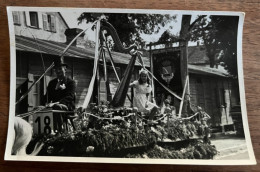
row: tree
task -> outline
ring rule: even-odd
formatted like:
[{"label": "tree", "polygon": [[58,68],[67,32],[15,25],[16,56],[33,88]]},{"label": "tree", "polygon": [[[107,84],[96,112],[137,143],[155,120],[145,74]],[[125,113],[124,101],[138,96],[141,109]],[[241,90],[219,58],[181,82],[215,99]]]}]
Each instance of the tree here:
[{"label": "tree", "polygon": [[171,33],[170,34],[170,30],[165,30],[162,34],[157,42],[159,43],[162,42],[174,42],[178,41],[178,37],[175,35]]},{"label": "tree", "polygon": [[239,17],[237,16],[212,16],[211,18],[212,22],[216,23],[216,39],[218,43],[217,45],[217,49],[222,50],[224,54],[222,59],[218,59],[218,61],[223,61],[224,63],[223,65],[228,72],[232,75],[236,77],[237,75],[237,33]]},{"label": "tree", "polygon": [[191,31],[191,35],[190,40],[195,41],[202,39],[204,44],[207,51],[207,55],[209,59],[210,65],[210,67],[214,68],[215,63],[216,45],[217,45],[216,38],[216,27],[214,22],[209,22],[206,16],[202,18],[200,19],[202,20],[198,20],[196,24],[195,22],[193,29]]},{"label": "tree", "polygon": [[[139,42],[141,46],[144,45],[144,41],[141,37],[140,35],[141,33],[148,34],[158,33],[160,29],[170,22],[174,20],[177,16],[172,16],[167,14],[163,15],[164,14],[143,14],[123,13],[105,13],[102,15],[104,15],[107,21],[113,25],[117,32],[122,43],[126,44],[126,46],[132,45],[135,41]],[[82,13],[78,18],[79,23],[85,22],[87,23],[91,23],[98,19],[102,14],[93,13]]]},{"label": "tree", "polygon": [[[206,48],[210,63],[210,68],[222,61],[225,68],[232,76],[237,76],[237,37],[238,21],[239,17],[235,16],[210,16],[209,18],[203,17],[195,23],[193,28],[191,31],[190,40],[195,41],[202,39]],[[217,55],[220,51],[224,55]],[[215,57],[222,57],[219,59]]]}]

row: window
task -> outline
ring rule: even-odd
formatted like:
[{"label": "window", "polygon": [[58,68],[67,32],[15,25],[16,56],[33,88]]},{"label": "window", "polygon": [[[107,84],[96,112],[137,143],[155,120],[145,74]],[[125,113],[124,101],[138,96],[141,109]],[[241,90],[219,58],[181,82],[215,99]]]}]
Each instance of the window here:
[{"label": "window", "polygon": [[55,32],[56,31],[56,27],[55,24],[56,24],[55,20],[55,16],[51,16],[50,19],[51,27],[51,31]]},{"label": "window", "polygon": [[21,24],[20,21],[20,15],[18,11],[11,12],[13,13],[13,20],[14,24],[20,25]]},{"label": "window", "polygon": [[43,28],[44,30],[48,30],[49,26],[48,28],[48,24],[47,15],[45,14],[42,15],[43,23]]},{"label": "window", "polygon": [[54,32],[56,32],[56,25],[55,16],[53,15],[47,14],[43,14],[42,19],[43,17],[43,26],[44,30]]},{"label": "window", "polygon": [[29,12],[30,20],[30,26],[38,28],[39,24],[38,26],[38,17],[37,12]]}]

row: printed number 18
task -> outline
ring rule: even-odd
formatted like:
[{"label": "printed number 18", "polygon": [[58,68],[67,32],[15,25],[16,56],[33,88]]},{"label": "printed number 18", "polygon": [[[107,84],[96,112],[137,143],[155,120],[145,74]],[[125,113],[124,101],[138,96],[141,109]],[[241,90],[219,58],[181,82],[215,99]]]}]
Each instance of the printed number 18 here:
[{"label": "printed number 18", "polygon": [[[44,133],[46,134],[50,134],[51,133],[51,129],[50,124],[51,121],[49,116],[45,116],[43,120],[44,120],[44,126],[45,124],[44,129]],[[40,116],[36,118],[35,122],[38,123],[38,133],[41,133],[41,117]]]}]

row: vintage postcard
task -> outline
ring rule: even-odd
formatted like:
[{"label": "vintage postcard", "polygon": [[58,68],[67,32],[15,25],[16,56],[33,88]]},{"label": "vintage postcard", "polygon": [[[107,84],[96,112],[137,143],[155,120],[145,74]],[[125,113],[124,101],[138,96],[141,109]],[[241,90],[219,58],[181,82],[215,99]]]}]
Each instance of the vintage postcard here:
[{"label": "vintage postcard", "polygon": [[26,161],[42,161],[116,163],[169,164],[232,165],[256,164],[248,127],[244,87],[242,59],[242,39],[244,12],[215,12],[160,10],[112,9],[69,8],[7,7],[10,38],[10,63],[11,68],[9,128],[6,145],[5,160]]}]

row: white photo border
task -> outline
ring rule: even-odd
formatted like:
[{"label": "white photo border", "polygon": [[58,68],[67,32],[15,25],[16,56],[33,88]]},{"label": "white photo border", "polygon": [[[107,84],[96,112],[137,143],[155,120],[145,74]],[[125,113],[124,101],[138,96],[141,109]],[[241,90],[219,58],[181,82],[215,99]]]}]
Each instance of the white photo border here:
[{"label": "white photo border", "polygon": [[[243,72],[242,49],[242,36],[245,13],[241,12],[213,11],[194,11],[172,10],[138,9],[130,9],[108,8],[71,8],[37,7],[7,7],[8,20],[10,41],[10,99],[9,112],[8,133],[7,137],[5,155],[4,160],[23,161],[38,161],[61,162],[76,162],[99,163],[111,163],[134,164],[175,164],[198,165],[252,165],[256,164],[254,153],[250,136],[247,115],[244,83]],[[28,11],[33,10],[41,12],[63,12],[77,10],[77,12],[110,13],[147,13],[189,15],[204,15],[237,16],[239,17],[237,41],[237,55],[238,75],[240,95],[242,115],[243,124],[245,135],[245,139],[247,144],[247,148],[249,155],[249,160],[202,160],[180,159],[145,159],[115,158],[77,157],[66,157],[44,156],[21,156],[11,155],[12,144],[12,140],[15,112],[15,99],[16,73],[16,54],[15,37],[12,13],[12,11]]]}]

